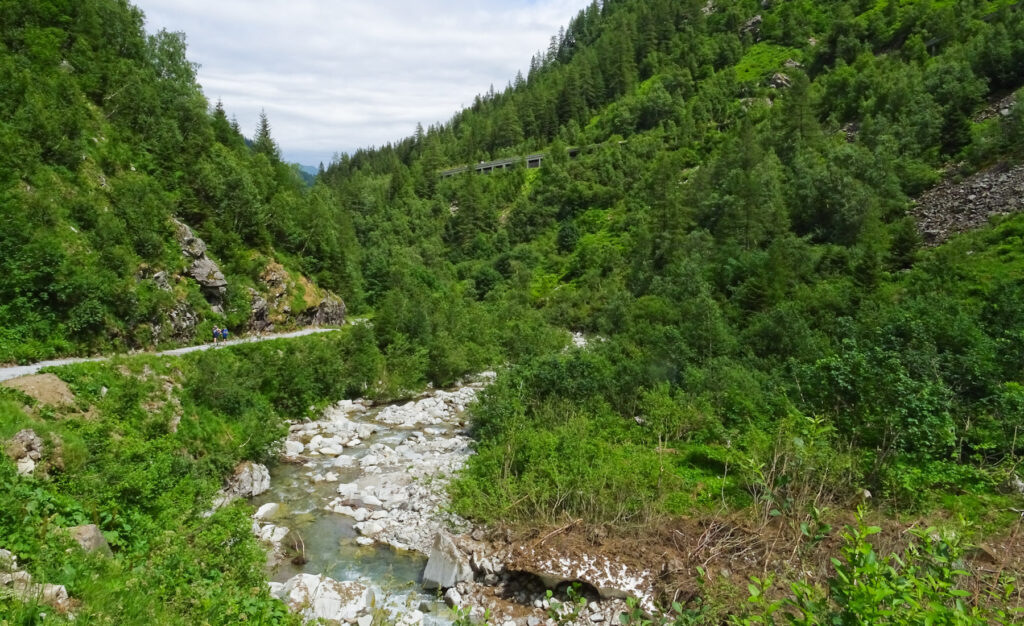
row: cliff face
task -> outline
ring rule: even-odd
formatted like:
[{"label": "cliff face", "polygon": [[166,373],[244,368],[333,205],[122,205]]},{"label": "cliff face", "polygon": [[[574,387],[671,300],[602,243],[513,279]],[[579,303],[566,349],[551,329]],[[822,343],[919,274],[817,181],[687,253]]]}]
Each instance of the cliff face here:
[{"label": "cliff face", "polygon": [[1024,210],[1024,165],[1011,165],[1007,163],[1000,163],[961,180],[948,179],[922,195],[910,213],[918,220],[918,229],[925,244],[932,246],[941,244],[956,234],[984,225],[993,215],[1003,215]]}]

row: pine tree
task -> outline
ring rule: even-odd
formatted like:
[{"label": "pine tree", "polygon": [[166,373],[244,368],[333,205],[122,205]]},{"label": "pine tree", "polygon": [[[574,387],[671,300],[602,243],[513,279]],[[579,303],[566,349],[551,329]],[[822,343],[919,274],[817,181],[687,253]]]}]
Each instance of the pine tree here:
[{"label": "pine tree", "polygon": [[271,161],[280,161],[280,152],[278,147],[272,138],[270,126],[265,110],[261,110],[256,133],[253,143],[253,149],[256,153],[263,154],[268,157]]}]

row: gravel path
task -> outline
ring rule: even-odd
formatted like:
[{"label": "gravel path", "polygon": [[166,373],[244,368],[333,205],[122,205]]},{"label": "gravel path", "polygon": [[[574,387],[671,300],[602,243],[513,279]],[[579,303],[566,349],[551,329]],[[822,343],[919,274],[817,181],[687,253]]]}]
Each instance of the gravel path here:
[{"label": "gravel path", "polygon": [[[259,336],[249,336],[221,342],[217,344],[210,343],[153,353],[160,356],[169,355],[175,356],[197,351],[206,350],[211,348],[278,339],[290,338],[325,332],[333,332],[337,329],[323,328],[308,328],[292,332]],[[110,360],[111,356],[103,356],[101,357],[86,357],[59,359],[43,361],[28,365],[4,367],[0,368],[0,381],[8,380],[19,377],[34,374],[43,368],[78,363]],[[145,354],[145,352],[134,352],[126,354]]]}]

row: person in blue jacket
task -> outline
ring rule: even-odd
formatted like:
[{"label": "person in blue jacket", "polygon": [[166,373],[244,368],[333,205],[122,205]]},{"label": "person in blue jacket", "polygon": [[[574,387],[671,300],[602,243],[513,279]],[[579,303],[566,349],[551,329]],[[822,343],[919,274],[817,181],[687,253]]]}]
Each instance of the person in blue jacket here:
[{"label": "person in blue jacket", "polygon": [[213,336],[213,339],[215,346],[218,342],[219,337],[220,339],[220,331],[219,327],[215,326],[214,327],[212,332]]},{"label": "person in blue jacket", "polygon": [[228,339],[229,333],[228,329],[227,328],[223,328],[222,330],[221,328],[221,338],[226,341]]}]

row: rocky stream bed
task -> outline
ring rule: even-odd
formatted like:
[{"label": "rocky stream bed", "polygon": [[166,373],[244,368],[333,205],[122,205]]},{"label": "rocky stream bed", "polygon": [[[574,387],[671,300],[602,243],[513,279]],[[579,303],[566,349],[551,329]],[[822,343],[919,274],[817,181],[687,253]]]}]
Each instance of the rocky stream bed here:
[{"label": "rocky stream bed", "polygon": [[[363,400],[343,401],[327,409],[320,420],[292,424],[279,464],[270,472],[258,465],[240,469],[228,492],[254,496],[253,532],[269,546],[270,591],[307,618],[369,626],[376,614],[405,625],[451,623],[459,609],[474,619],[504,626],[537,626],[559,622],[584,624],[617,623],[628,595],[640,598],[642,606],[651,607],[652,574],[599,555],[554,553],[539,546],[492,541],[485,530],[477,528],[447,510],[446,484],[472,452],[463,410],[495,376],[488,372],[452,390],[432,390],[407,403],[379,406]],[[572,605],[566,603],[566,590],[575,582],[583,595]]]}]

